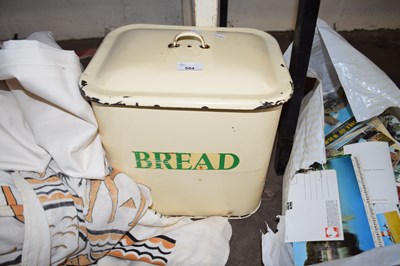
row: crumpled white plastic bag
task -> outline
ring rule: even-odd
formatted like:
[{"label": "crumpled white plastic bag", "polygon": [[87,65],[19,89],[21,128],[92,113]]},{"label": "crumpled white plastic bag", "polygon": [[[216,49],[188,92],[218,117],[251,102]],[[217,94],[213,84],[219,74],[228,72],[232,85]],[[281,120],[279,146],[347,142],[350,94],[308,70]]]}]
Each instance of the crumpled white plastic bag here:
[{"label": "crumpled white plastic bag", "polygon": [[285,237],[285,216],[278,216],[279,220],[280,220],[277,226],[277,232],[273,233],[271,229],[267,226],[268,231],[264,234],[263,233],[261,237],[262,251],[262,261],[265,266],[271,266],[282,265],[289,266],[294,264],[293,253],[293,249],[290,243],[285,243],[284,239]]},{"label": "crumpled white plastic bag", "polygon": [[[348,100],[353,113],[358,123],[364,121],[380,114],[389,107],[400,107],[400,90],[392,80],[379,68],[370,60],[351,45],[338,33],[323,20],[318,19],[315,32],[307,75],[309,77],[318,79],[322,84],[324,93],[328,93],[342,86],[345,91]],[[286,63],[289,63],[291,52],[291,45],[284,55]]]},{"label": "crumpled white plastic bag", "polygon": [[351,108],[357,121],[359,122],[367,120],[380,114],[390,107],[400,107],[400,90],[390,78],[370,60],[353,47],[341,36],[336,32],[326,23],[321,20],[317,23],[318,29],[340,81],[341,84],[344,89]]},{"label": "crumpled white plastic bag", "polygon": [[[25,138],[21,133],[30,130],[36,142],[25,142],[25,148],[29,151],[35,151],[27,154],[26,162],[37,161],[39,157],[44,156],[37,165],[31,169],[21,169],[19,165],[21,161],[14,149],[7,146],[2,152],[7,158],[8,165],[1,165],[0,170],[27,170],[39,172],[45,172],[45,161],[49,162],[49,156],[43,155],[43,149],[51,156],[60,167],[60,171],[70,176],[101,179],[106,175],[106,168],[103,148],[97,130],[97,123],[91,108],[80,94],[78,87],[79,78],[82,72],[78,56],[72,51],[61,50],[55,42],[51,45],[51,34],[44,32],[30,36],[27,40],[7,41],[3,43],[3,47],[0,51],[0,80],[4,80],[7,86],[6,93],[11,92],[17,104],[9,106],[8,115],[13,116],[22,112],[25,125],[30,129],[24,129],[21,125],[16,123],[11,126],[7,125],[10,130],[0,130],[0,139],[10,138],[10,133],[15,140]],[[44,40],[47,44],[30,39],[34,38]],[[3,118],[0,123],[4,124]]]},{"label": "crumpled white plastic bag", "polygon": [[284,204],[282,212],[285,213],[285,209],[290,181],[298,169],[308,169],[315,161],[322,164],[326,162],[326,154],[324,146],[324,129],[323,131],[324,121],[323,94],[321,83],[315,89],[305,96],[300,107],[300,113],[296,129],[296,133],[294,137],[294,144],[291,153],[284,175],[282,188]]}]

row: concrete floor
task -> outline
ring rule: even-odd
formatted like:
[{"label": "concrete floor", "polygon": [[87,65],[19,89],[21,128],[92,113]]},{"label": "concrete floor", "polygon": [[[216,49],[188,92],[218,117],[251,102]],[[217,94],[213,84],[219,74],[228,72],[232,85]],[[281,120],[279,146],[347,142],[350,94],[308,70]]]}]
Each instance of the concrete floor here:
[{"label": "concrete floor", "polygon": [[[281,213],[282,181],[282,176],[277,175],[273,167],[273,156],[268,172],[260,207],[257,212],[245,219],[230,220],[233,230],[233,234],[230,244],[231,250],[227,266],[257,266],[262,265],[261,254],[261,230],[265,232],[266,227],[265,223],[268,223],[271,228],[275,230],[276,224],[276,216]],[[390,30],[368,31],[357,30],[359,31],[341,32],[341,35],[345,38],[357,49],[365,55],[379,67],[400,87],[400,69],[398,65],[400,61],[400,30]],[[78,51],[88,48],[97,47],[101,41],[100,39],[91,39],[87,40],[76,40],[59,42],[64,49],[70,49]],[[270,32],[278,41],[281,47],[284,52],[291,42],[293,34],[290,32]],[[90,59],[86,59],[82,61],[85,66]]]}]

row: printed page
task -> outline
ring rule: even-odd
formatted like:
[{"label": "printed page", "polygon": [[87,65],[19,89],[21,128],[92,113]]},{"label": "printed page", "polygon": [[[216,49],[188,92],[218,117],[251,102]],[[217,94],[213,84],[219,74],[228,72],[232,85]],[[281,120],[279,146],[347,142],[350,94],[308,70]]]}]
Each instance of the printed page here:
[{"label": "printed page", "polygon": [[[389,147],[387,142],[373,141],[375,142],[364,142],[352,144],[344,146],[344,154],[351,154],[359,157],[360,163],[365,176],[365,179],[372,202],[376,205],[383,206],[380,204],[385,204],[385,206],[391,206],[395,207],[399,203],[396,188],[396,184],[390,156]],[[385,211],[390,211],[390,209],[385,209]]]},{"label": "printed page", "polygon": [[335,170],[325,170],[323,171],[311,171],[307,173],[300,173],[295,175],[291,182],[289,189],[288,201],[286,208],[286,231],[285,242],[310,241],[337,240],[343,240],[343,234],[337,178]]}]

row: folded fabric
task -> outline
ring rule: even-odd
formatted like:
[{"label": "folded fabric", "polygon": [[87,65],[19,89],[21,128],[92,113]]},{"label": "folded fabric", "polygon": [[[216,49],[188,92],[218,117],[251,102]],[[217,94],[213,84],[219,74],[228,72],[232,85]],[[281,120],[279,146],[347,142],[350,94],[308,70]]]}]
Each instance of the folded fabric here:
[{"label": "folded fabric", "polygon": [[25,121],[24,116],[13,95],[6,85],[4,81],[0,81],[0,104],[2,112],[0,123],[0,139],[2,152],[0,152],[0,170],[14,170],[42,172],[47,166],[51,158],[49,154],[44,149],[37,145],[34,137],[30,128]]},{"label": "folded fabric", "polygon": [[[194,221],[184,217],[164,217],[148,208],[152,203],[149,189],[136,183],[133,179],[108,166],[97,130],[97,124],[89,104],[80,95],[77,81],[81,72],[79,62],[73,52],[63,51],[55,44],[50,45],[31,40],[5,42],[0,53],[0,107],[3,114],[0,119],[0,204],[0,265],[141,265],[145,264],[164,265],[224,265],[228,258],[232,230],[227,218],[213,217]],[[51,43],[52,35],[48,33],[36,33],[30,37]]]},{"label": "folded fabric", "polygon": [[[161,265],[225,265],[229,254],[229,242],[231,235],[231,226],[226,218],[213,217],[195,221],[181,217],[167,218],[153,212],[148,207],[151,202],[149,189],[138,185],[129,177],[124,174],[113,171],[102,180],[96,180],[72,178],[61,173],[56,173],[52,167],[57,168],[53,160],[42,176],[32,172],[8,172],[0,171],[0,247],[0,264],[45,265],[91,265],[95,263],[99,265],[135,265],[139,262]],[[13,235],[8,234],[12,229]]]},{"label": "folded fabric", "polygon": [[[56,45],[50,46],[34,40],[26,40],[16,41],[5,41],[0,52],[0,80],[4,80],[8,89],[3,85],[3,90],[10,90],[18,104],[9,105],[8,111],[12,116],[14,111],[23,114],[25,123],[30,130],[35,142],[24,141],[28,150],[35,151],[32,155],[32,160],[38,160],[39,148],[46,150],[59,166],[61,171],[73,177],[102,178],[106,175],[106,168],[101,141],[97,133],[97,124],[90,105],[82,97],[78,89],[78,81],[81,74],[81,66],[78,58],[74,52],[58,49]],[[2,170],[30,170],[44,172],[45,166],[44,159],[35,169],[9,168],[11,164],[17,166],[20,161],[18,155],[12,148],[7,146],[3,153],[7,155],[7,161],[13,163],[1,167]],[[25,138],[20,132],[21,125],[12,125],[12,134],[16,140]],[[2,129],[5,121],[1,119],[0,136],[6,136],[10,133]],[[41,36],[37,32],[32,38]],[[24,128],[21,132],[27,132]],[[49,156],[45,158],[49,161]]]}]

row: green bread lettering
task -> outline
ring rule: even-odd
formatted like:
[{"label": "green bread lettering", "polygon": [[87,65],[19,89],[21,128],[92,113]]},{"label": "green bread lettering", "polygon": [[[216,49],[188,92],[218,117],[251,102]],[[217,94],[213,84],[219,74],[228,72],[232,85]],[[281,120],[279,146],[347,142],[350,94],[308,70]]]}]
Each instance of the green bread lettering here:
[{"label": "green bread lettering", "polygon": [[[135,154],[136,166],[138,168],[151,168],[152,166],[152,162],[149,160],[150,156],[147,152],[142,152],[134,151],[133,153]],[[141,164],[143,163],[141,162],[145,162],[146,164],[145,166]],[[143,155],[143,157],[140,156]]]},{"label": "green bread lettering", "polygon": [[[172,157],[171,154],[167,153],[154,152],[155,161],[156,165],[155,168],[158,169],[163,169],[162,165],[164,165],[167,169],[172,170],[174,169],[169,163],[168,161],[170,161]],[[161,160],[161,156],[162,154],[164,158],[162,159]]]},{"label": "green bread lettering", "polygon": [[[195,167],[192,168],[192,170],[215,170],[212,165],[206,153],[204,153],[200,158]],[[202,166],[207,166],[207,169],[202,169]],[[200,167],[200,169],[197,168]]]},{"label": "green bread lettering", "polygon": [[[219,166],[218,170],[229,170],[234,168],[237,167],[240,161],[239,157],[237,155],[230,153],[220,153]],[[228,156],[232,157],[233,161],[231,166],[227,167],[225,165],[227,156]]]},{"label": "green bread lettering", "polygon": [[[190,170],[192,169],[190,163],[191,154],[189,153],[176,153],[177,170]],[[187,156],[187,159],[185,160],[184,161],[183,156]],[[184,166],[184,163],[188,164],[187,165],[187,167]]]},{"label": "green bread lettering", "polygon": [[[236,155],[232,153],[219,153],[217,157],[216,154],[211,154],[203,153],[197,161],[191,160],[194,158],[191,153],[156,152],[131,151],[135,157],[136,164],[136,168],[149,169],[157,169],[180,170],[230,170],[236,168],[240,162],[240,158]],[[212,156],[211,161],[209,156]]]}]

